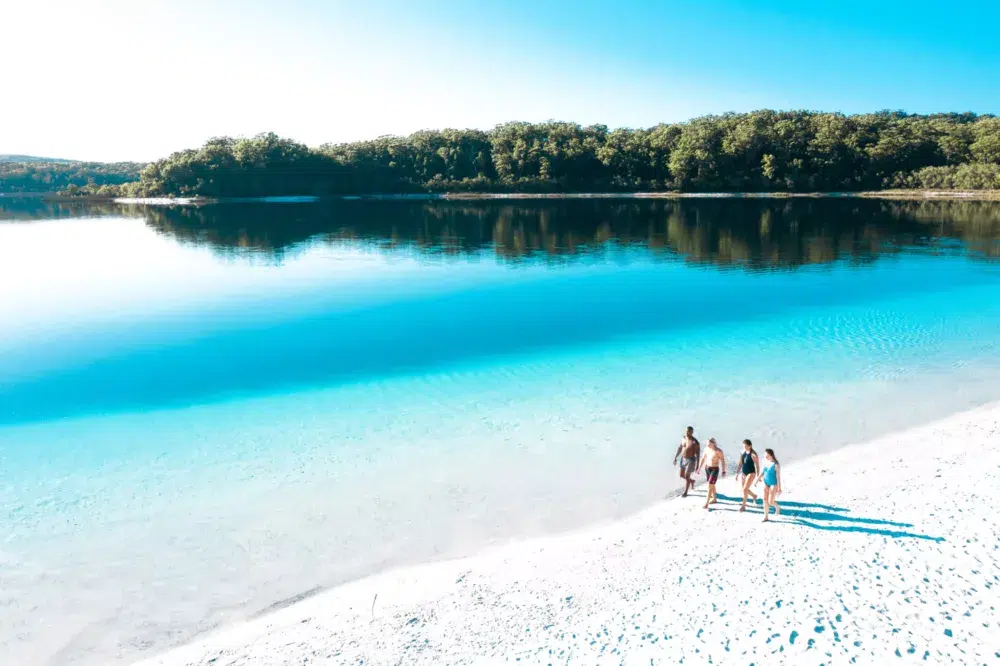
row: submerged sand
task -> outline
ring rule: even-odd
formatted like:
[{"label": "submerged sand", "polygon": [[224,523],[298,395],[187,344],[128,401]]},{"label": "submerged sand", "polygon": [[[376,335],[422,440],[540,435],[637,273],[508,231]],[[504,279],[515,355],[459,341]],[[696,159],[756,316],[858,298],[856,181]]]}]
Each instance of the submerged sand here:
[{"label": "submerged sand", "polygon": [[[763,525],[759,505],[743,515],[729,498],[705,512],[700,497],[668,499],[627,520],[577,533],[515,543],[468,558],[395,570],[291,602],[288,606],[145,661],[142,666],[333,664],[459,664],[513,662],[533,664],[786,664],[911,663],[985,664],[1000,657],[1000,406],[993,404],[932,424],[786,465],[783,515]],[[732,477],[720,482],[721,493],[731,499],[737,492]]]}]

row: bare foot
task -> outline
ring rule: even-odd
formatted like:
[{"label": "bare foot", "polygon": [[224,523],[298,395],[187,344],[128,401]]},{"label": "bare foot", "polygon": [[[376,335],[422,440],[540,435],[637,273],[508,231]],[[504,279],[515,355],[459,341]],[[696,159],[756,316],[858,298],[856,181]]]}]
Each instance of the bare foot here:
[{"label": "bare foot", "polygon": [[781,510],[780,506],[776,505],[774,505],[775,513],[776,515],[780,515],[781,514]]},{"label": "bare foot", "polygon": [[745,503],[743,506],[742,504],[739,510],[741,512],[745,512],[746,508],[746,507]]},{"label": "bare foot", "polygon": [[702,507],[706,509],[710,508],[709,507],[709,504],[707,503]]},{"label": "bare foot", "polygon": [[766,517],[761,521],[764,522],[770,522],[768,517]]},{"label": "bare foot", "polygon": [[716,499],[714,499],[709,503],[714,504],[718,503],[718,500]]}]

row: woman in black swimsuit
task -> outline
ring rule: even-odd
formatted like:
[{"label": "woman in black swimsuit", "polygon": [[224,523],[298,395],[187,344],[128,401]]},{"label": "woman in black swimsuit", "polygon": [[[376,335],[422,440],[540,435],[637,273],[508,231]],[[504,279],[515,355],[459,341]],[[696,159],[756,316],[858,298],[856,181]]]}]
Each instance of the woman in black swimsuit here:
[{"label": "woman in black swimsuit", "polygon": [[758,496],[750,490],[760,468],[759,461],[757,454],[754,450],[750,439],[743,440],[744,450],[741,456],[740,463],[737,473],[737,482],[742,474],[743,478],[743,498],[740,510],[742,512],[746,510],[746,505],[748,497],[752,497],[755,502]]}]

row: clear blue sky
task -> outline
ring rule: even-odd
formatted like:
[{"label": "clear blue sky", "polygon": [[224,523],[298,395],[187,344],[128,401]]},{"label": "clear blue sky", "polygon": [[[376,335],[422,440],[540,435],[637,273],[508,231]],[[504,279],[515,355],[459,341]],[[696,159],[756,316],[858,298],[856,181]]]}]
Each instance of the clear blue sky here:
[{"label": "clear blue sky", "polygon": [[274,131],[313,145],[444,127],[490,127],[502,121],[555,119],[620,126],[646,126],[708,114],[764,108],[799,108],[853,112],[900,109],[912,112],[965,111],[1000,114],[1000,2],[981,2],[706,2],[508,0],[355,0],[244,0],[9,0],[0,4],[6,66],[0,108],[0,152],[102,160],[150,160],[199,143],[212,136]]}]

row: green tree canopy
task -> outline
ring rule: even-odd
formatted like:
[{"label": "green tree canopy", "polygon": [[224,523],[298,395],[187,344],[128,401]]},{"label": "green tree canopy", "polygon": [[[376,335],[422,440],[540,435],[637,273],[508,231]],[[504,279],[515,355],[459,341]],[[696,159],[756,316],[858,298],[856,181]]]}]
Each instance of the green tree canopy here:
[{"label": "green tree canopy", "polygon": [[[247,138],[214,137],[201,148],[181,151],[147,166],[127,185],[101,170],[127,173],[114,165],[89,166],[91,177],[81,165],[32,165],[32,177],[17,172],[26,165],[6,166],[7,179],[0,177],[0,191],[21,191],[34,179],[34,188],[58,182],[58,190],[74,185],[79,193],[112,192],[142,196],[189,196],[234,197],[461,191],[506,192],[654,191],[727,192],[784,192],[881,190],[889,187],[996,188],[995,169],[1000,163],[1000,117],[967,113],[917,115],[894,111],[854,115],[800,111],[761,110],[748,113],[730,113],[644,129],[629,129],[551,121],[542,123],[510,122],[488,130],[425,130],[406,137],[387,136],[368,141],[310,147],[269,133]],[[60,169],[78,169],[80,176],[55,178]]]}]

